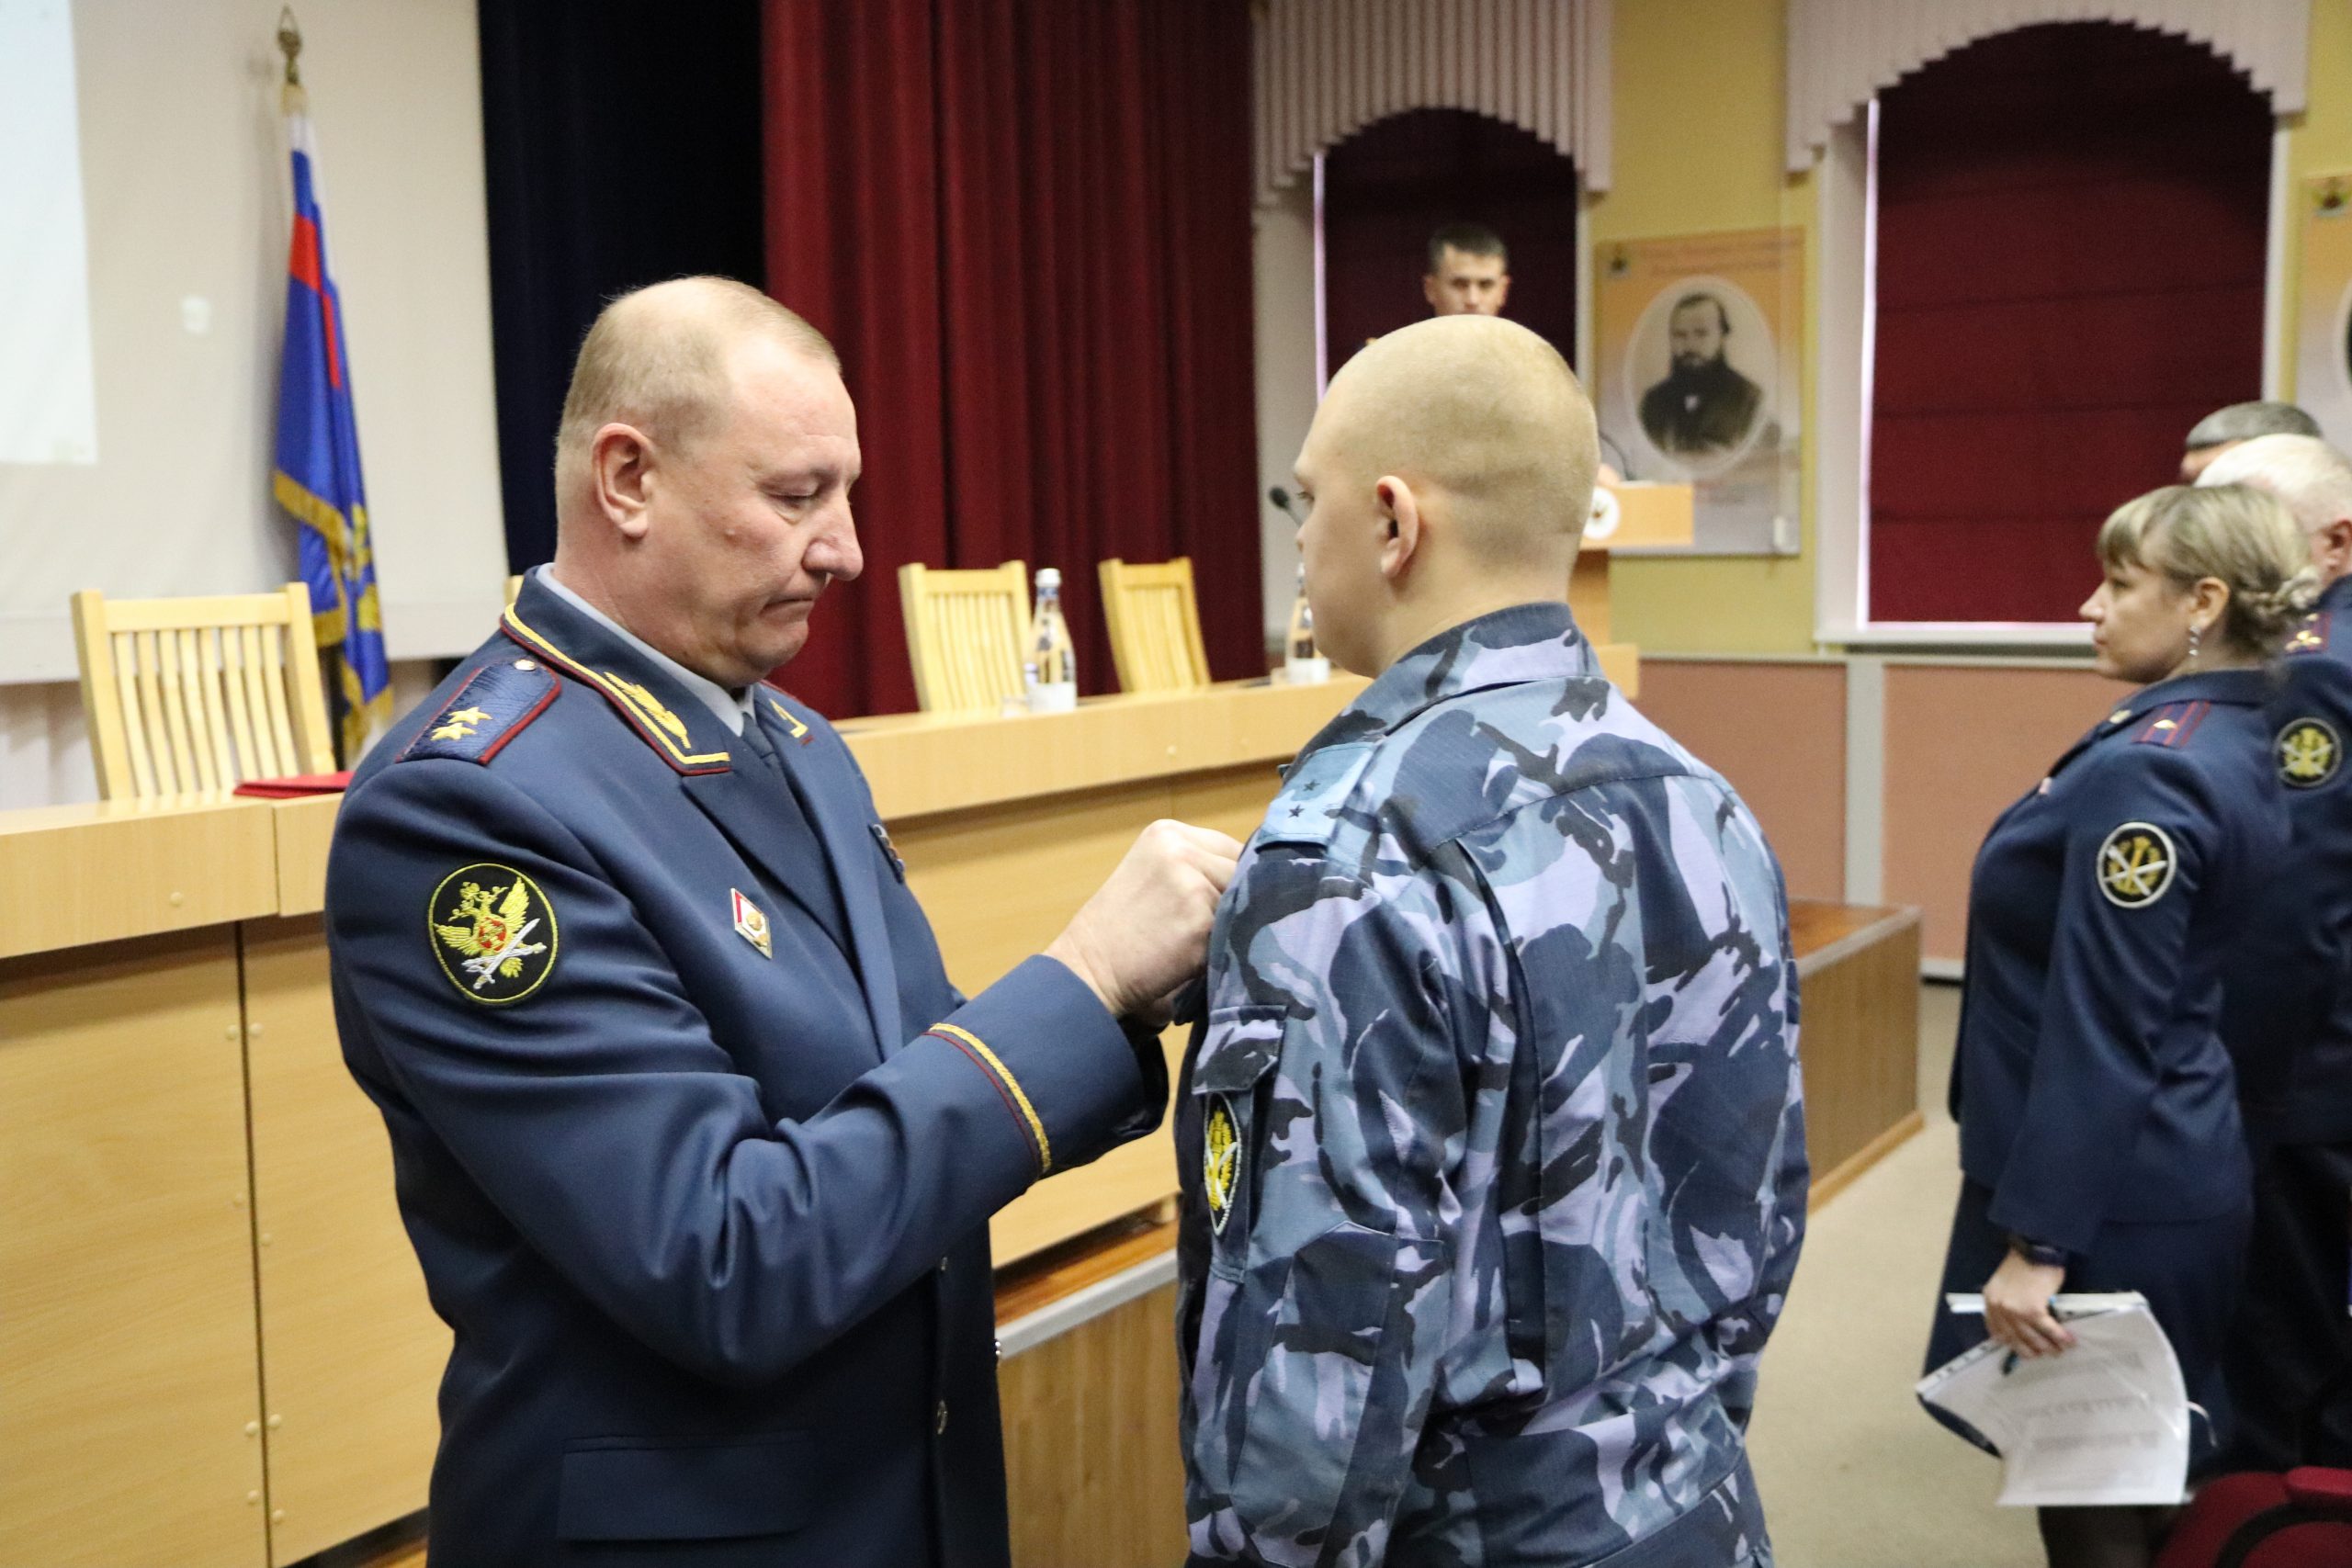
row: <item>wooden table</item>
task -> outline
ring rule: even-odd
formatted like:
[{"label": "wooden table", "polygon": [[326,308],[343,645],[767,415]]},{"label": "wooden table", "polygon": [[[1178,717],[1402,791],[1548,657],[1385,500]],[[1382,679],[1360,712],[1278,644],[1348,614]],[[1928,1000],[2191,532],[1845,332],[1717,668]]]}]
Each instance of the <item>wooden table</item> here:
[{"label": "wooden table", "polygon": [[[0,813],[0,1568],[166,1562],[186,1568],[288,1564],[421,1507],[437,1428],[433,1397],[447,1347],[398,1221],[382,1122],[344,1071],[333,1027],[319,911],[337,797],[279,801],[219,799]],[[1246,836],[1277,786],[1275,767],[1363,686],[1345,679],[1312,688],[1261,684],[1090,703],[1067,715],[995,720],[910,717],[846,727],[958,985],[977,990],[1046,942],[1150,818],[1174,815]],[[992,1234],[1007,1275],[1003,1391],[1024,1562],[1161,1561],[1177,1528],[1167,1249],[1120,1225],[1173,1191],[1174,1155],[1166,1134],[1040,1185],[997,1218]],[[1902,1025],[1901,1075],[1861,1043],[1844,1053],[1822,1042],[1900,1000],[1878,913],[1835,922],[1807,987],[1807,1053],[1816,1146],[1849,1162],[1890,1135],[1882,1116],[1908,1081],[1911,1026]],[[1885,970],[1849,1003],[1828,999],[1867,953]],[[1109,1250],[1068,1247],[1084,1235],[1110,1237]]]},{"label": "wooden table", "polygon": [[[277,802],[220,797],[1,813],[0,817],[0,1568],[170,1562],[177,1568],[290,1563],[420,1508],[437,1431],[433,1397],[448,1348],[397,1216],[384,1127],[343,1066],[333,1021],[321,921],[325,861],[339,796]],[[1088,703],[1066,716],[867,721],[849,732],[957,985],[975,992],[1048,942],[1150,819],[1174,815],[1245,836],[1278,787],[1276,767],[1364,685],[1342,678],[1317,686],[1259,683]],[[1040,1184],[993,1223],[999,1258],[1017,1260],[1166,1199],[1175,1181],[1166,1134]]]}]

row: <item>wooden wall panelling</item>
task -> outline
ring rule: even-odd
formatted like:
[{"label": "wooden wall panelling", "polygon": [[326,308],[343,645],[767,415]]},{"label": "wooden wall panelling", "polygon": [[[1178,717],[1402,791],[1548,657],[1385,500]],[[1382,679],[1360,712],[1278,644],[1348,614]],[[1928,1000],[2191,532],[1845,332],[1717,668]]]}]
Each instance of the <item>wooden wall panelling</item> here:
[{"label": "wooden wall panelling", "polygon": [[1997,815],[2033,786],[2073,742],[2131,693],[2131,688],[2084,671],[1982,666],[1908,664],[1890,660],[1885,670],[1883,899],[1919,907],[1924,913],[1923,951],[1928,959],[1956,963],[1964,957],[1967,886],[1978,849]]},{"label": "wooden wall panelling", "polygon": [[[0,963],[0,1564],[7,1568],[108,1568],[151,1563],[183,1568],[256,1568],[265,1562],[265,1510],[237,954],[233,930],[220,928]],[[10,883],[28,912],[41,901],[39,889]]]},{"label": "wooden wall panelling", "polygon": [[243,928],[256,1247],[274,1562],[288,1563],[399,1518],[423,1506],[439,1428],[435,1396],[451,1335],[429,1307],[419,1267],[396,1210],[390,1146],[379,1114],[345,1069],[335,1030],[321,920],[311,917],[251,922]]},{"label": "wooden wall panelling", "polygon": [[999,1371],[1014,1563],[1021,1568],[1170,1568],[1185,1559],[1182,1457],[1178,1441],[1176,1360],[1173,1325],[1175,1288],[1171,1283],[1122,1305],[1004,1362]]},{"label": "wooden wall panelling", "polygon": [[1845,892],[1846,743],[1846,670],[1839,662],[1651,660],[1642,665],[1645,686],[1638,705],[1644,713],[1728,780],[1755,812],[1783,867],[1791,897],[1838,900]]}]

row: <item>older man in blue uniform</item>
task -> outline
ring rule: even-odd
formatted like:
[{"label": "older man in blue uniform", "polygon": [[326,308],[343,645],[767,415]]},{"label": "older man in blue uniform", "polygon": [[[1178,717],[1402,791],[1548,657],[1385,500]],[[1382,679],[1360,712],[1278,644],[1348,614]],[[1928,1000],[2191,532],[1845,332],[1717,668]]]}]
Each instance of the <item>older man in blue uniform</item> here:
[{"label": "older man in blue uniform", "polygon": [[2352,739],[2352,461],[2311,434],[2272,434],[2237,441],[2203,468],[2199,484],[2245,484],[2275,495],[2301,526],[2323,592],[2313,614],[2289,640],[2268,711],[2273,766],[2286,799],[2299,873],[2267,887],[2261,916],[2241,935],[2231,974],[2223,1032],[2238,1055],[2243,1103],[2255,1157],[2255,1212],[2245,1299],[2225,1361],[2237,1427],[2224,1463],[2273,1470],[2352,1459],[2352,786],[2346,780],[2344,746]]},{"label": "older man in blue uniform", "polygon": [[560,547],[489,639],[356,773],[330,863],[327,926],[345,1055],[390,1130],[401,1205],[435,1307],[455,1330],[430,1501],[435,1567],[658,1562],[666,1565],[1005,1564],[1007,1553],[986,1219],[1043,1176],[1083,1163],[1158,1121],[1165,1080],[1148,1027],[1123,1027],[1194,969],[1236,845],[1208,831],[1158,823],[1049,949],[968,1001],[955,991],[850,752],[820,716],[759,680],[800,648],[818,593],[861,567],[846,497],[860,469],[854,412],[824,340],[791,313],[744,286],[702,278],[659,286],[610,306],[582,344],[559,443]]},{"label": "older man in blue uniform", "polygon": [[1205,1011],[1177,1100],[1183,1195],[1180,1326],[1191,1544],[1194,1562],[1731,1568],[1770,1562],[1763,1514],[1743,1451],[1759,1353],[1782,1305],[1798,1253],[1807,1182],[1796,1049],[1796,992],[1781,874],[1754,818],[1726,783],[1630,708],[1562,604],[1598,462],[1592,411],[1557,353],[1520,326],[1466,315],[1416,323],[1365,348],[1335,380],[1296,466],[1311,511],[1300,536],[1318,636],[1336,662],[1378,678],[1302,752],[1238,868],[1213,936]]}]

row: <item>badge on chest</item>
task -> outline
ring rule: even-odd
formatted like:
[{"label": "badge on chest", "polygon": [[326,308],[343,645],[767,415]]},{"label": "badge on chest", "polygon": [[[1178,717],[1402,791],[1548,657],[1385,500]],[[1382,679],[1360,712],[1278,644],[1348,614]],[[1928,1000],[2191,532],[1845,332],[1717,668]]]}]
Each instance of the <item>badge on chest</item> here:
[{"label": "badge on chest", "polygon": [[767,916],[738,889],[729,889],[734,930],[764,957],[773,958],[771,928]]}]

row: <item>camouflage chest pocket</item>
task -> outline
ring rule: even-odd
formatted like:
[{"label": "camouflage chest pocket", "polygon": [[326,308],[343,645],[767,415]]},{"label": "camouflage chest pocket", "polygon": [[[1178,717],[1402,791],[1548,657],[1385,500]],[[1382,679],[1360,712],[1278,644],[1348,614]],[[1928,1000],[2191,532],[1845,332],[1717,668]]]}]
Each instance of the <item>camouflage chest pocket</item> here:
[{"label": "camouflage chest pocket", "polygon": [[1190,1082],[1200,1130],[1198,1146],[1179,1156],[1194,1160],[1214,1239],[1213,1268],[1229,1275],[1238,1272],[1254,1219],[1272,1076],[1281,1050],[1285,1010],[1279,1006],[1245,1006],[1211,1011]]}]

